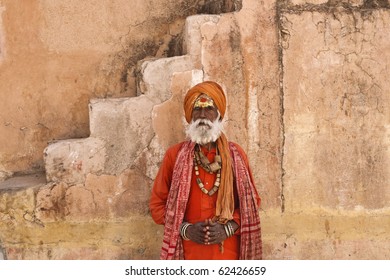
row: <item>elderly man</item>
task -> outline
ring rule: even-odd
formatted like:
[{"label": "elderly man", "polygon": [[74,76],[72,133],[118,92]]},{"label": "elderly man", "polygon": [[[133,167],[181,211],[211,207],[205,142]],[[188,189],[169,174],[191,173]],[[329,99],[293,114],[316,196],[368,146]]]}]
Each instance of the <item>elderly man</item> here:
[{"label": "elderly man", "polygon": [[189,125],[186,132],[190,140],[172,146],[167,151],[154,183],[150,201],[150,208],[152,217],[156,223],[164,225],[164,236],[160,259],[261,259],[262,249],[261,243],[259,210],[260,198],[254,185],[246,154],[236,143],[228,142],[225,135],[222,131],[222,122],[226,109],[226,98],[222,88],[215,82],[208,81],[199,84],[190,89],[185,96],[184,105],[185,117]]}]

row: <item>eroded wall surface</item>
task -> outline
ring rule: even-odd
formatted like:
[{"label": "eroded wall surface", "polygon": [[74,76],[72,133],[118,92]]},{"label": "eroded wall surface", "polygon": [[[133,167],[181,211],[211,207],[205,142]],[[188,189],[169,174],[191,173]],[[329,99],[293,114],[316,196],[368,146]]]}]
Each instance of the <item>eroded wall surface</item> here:
[{"label": "eroded wall surface", "polygon": [[[31,46],[44,43],[46,53],[37,56],[43,61],[30,75],[32,80],[46,78],[52,85],[36,96],[43,102],[54,102],[56,110],[46,111],[46,104],[40,111],[66,132],[63,138],[90,137],[62,141],[49,145],[45,151],[46,173],[13,178],[3,183],[0,190],[0,227],[0,246],[4,259],[154,259],[159,257],[163,228],[152,223],[148,207],[150,189],[166,148],[183,139],[182,100],[187,89],[201,80],[212,79],[222,84],[228,95],[228,110],[225,127],[228,138],[238,143],[247,151],[257,187],[262,198],[261,214],[264,259],[388,259],[390,250],[389,197],[389,90],[389,1],[350,0],[346,1],[306,0],[276,1],[243,0],[241,7],[237,1],[224,1],[224,10],[219,6],[217,15],[189,17],[185,24],[179,11],[188,11],[188,2],[180,2],[174,14],[164,9],[177,2],[168,1],[163,5],[151,6],[152,1],[139,3],[134,7],[154,18],[142,21],[139,14],[127,17],[134,10],[123,1],[99,2],[91,11],[77,2],[38,1],[21,15],[28,15],[47,27],[39,29],[39,40],[30,35]],[[23,36],[11,36],[3,30],[17,24],[4,16],[13,6],[10,1],[0,1],[0,68],[13,69],[9,54],[12,40],[22,40]],[[90,122],[85,124],[81,134],[74,133],[72,114],[85,114],[80,119],[86,120],[88,111]],[[23,134],[20,141],[26,141],[30,127],[11,126],[19,119],[15,117],[4,126]],[[8,88],[18,91],[14,83],[14,70],[0,72]],[[26,46],[14,59],[21,66],[32,51]],[[67,97],[45,99],[54,87],[67,92]],[[19,100],[27,87],[27,80],[16,99],[6,98],[9,112],[13,100]],[[229,10],[230,5],[239,5],[241,10],[233,13],[218,14]],[[101,33],[94,30],[97,14],[103,21],[98,24]],[[77,63],[79,68],[68,69],[67,59]],[[15,144],[12,132],[1,139]],[[70,111],[63,104],[67,100],[77,105]],[[5,176],[11,169],[1,161]],[[176,57],[162,59],[171,50]],[[65,74],[54,79],[57,70]],[[61,29],[64,34],[56,34],[55,29]],[[107,98],[90,100],[90,96]],[[144,58],[150,55],[155,57],[150,60]],[[150,34],[142,33],[154,28]],[[35,121],[33,112],[29,119]],[[62,77],[69,77],[70,84]],[[86,23],[81,29],[79,22]],[[45,64],[51,61],[51,68]]]},{"label": "eroded wall surface", "polygon": [[93,98],[136,96],[136,64],[144,58],[173,56],[180,53],[180,34],[183,28],[185,17],[199,12],[224,12],[238,10],[242,2],[237,0],[213,1],[164,0],[130,1],[125,0],[109,1],[88,1],[84,2],[57,0],[52,1],[42,0],[24,1],[0,0],[0,181],[17,173],[32,173],[44,170],[43,151],[47,144],[53,140],[85,137],[89,136],[88,103]]},{"label": "eroded wall surface", "polygon": [[388,89],[390,85],[387,77],[389,73],[390,46],[389,27],[390,12],[386,3],[376,6],[370,1],[356,1],[352,3],[333,5],[320,1],[325,4],[295,6],[290,3],[280,3],[280,43],[281,57],[283,112],[283,183],[284,213],[281,220],[295,219],[285,224],[295,229],[286,231],[286,248],[273,251],[285,258],[343,258],[389,258],[388,250],[390,237],[386,221],[389,216],[390,181],[389,164],[390,153],[389,122],[390,118]]},{"label": "eroded wall surface", "polygon": [[[387,33],[390,27],[390,15],[388,10],[377,10],[371,11],[351,10],[347,11],[328,13],[321,11],[305,12],[299,15],[285,14],[283,20],[283,28],[288,33],[284,41],[283,58],[284,122],[285,126],[284,167],[286,171],[285,182],[288,187],[285,193],[286,197],[293,195],[301,198],[300,202],[288,200],[286,207],[298,209],[310,201],[310,205],[320,205],[327,208],[355,209],[360,207],[364,209],[381,209],[387,207],[390,196],[389,151],[389,121],[390,117],[388,88],[390,84],[386,77],[389,73],[390,39]],[[310,35],[302,37],[302,30]]]}]

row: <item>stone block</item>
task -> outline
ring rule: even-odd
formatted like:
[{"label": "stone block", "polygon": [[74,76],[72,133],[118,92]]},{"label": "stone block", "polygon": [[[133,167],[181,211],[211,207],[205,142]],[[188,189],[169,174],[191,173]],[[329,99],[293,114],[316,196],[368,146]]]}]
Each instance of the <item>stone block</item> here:
[{"label": "stone block", "polygon": [[202,41],[201,26],[206,23],[215,24],[219,21],[220,16],[216,15],[195,15],[193,16],[187,17],[185,27],[183,41],[183,49],[185,53],[190,56],[193,62],[195,69],[202,69],[202,65],[201,58],[202,54],[201,43]]},{"label": "stone block", "polygon": [[112,155],[106,158],[104,167],[104,171],[109,174],[118,174],[133,166],[136,159],[140,157],[142,152],[138,147],[148,147],[152,139],[154,133],[151,126],[151,116],[153,107],[171,97],[171,84],[174,73],[184,72],[192,69],[192,63],[189,56],[176,57],[156,60],[149,60],[143,61],[140,65],[140,85],[141,91],[145,94],[132,98],[107,99],[103,100],[92,100],[90,104],[90,128],[92,137],[103,139],[106,144],[106,153]]},{"label": "stone block", "polygon": [[284,178],[286,205],[292,212],[307,207],[326,207],[340,209],[380,209],[388,206],[390,195],[389,185],[390,181],[389,160],[390,156],[389,125],[390,112],[389,107],[390,101],[386,89],[390,88],[390,83],[387,76],[390,53],[390,37],[385,35],[390,27],[390,12],[384,9],[367,13],[356,11],[352,13],[331,13],[305,12],[301,14],[285,14],[284,28],[285,32],[283,48],[283,77],[285,142],[283,167],[286,172]]},{"label": "stone block", "polygon": [[155,99],[157,104],[168,100],[171,96],[170,88],[171,88],[172,77],[173,73],[191,71],[193,68],[193,63],[191,57],[187,55],[183,56],[174,57],[166,58],[161,58],[157,60],[147,60],[140,62],[138,71],[139,73],[139,84],[138,86],[139,90],[139,94],[144,94],[151,98]]},{"label": "stone block", "polygon": [[65,219],[68,221],[84,222],[89,221],[96,218],[99,218],[99,214],[96,214],[97,206],[94,200],[93,193],[91,190],[87,189],[82,185],[76,185],[68,188],[65,196],[66,208],[66,213]]},{"label": "stone block", "polygon": [[11,225],[17,225],[26,221],[29,216],[33,215],[35,206],[35,194],[41,185],[34,185],[27,188],[5,189],[0,190],[0,221],[9,223]]},{"label": "stone block", "polygon": [[113,201],[112,212],[113,210],[113,216],[117,218],[130,218],[135,215],[149,215],[149,203],[151,188],[153,181],[140,172],[138,169],[128,169],[118,177],[118,188],[121,190],[115,193],[115,198]]},{"label": "stone block", "polygon": [[112,218],[111,212],[112,206],[114,202],[116,197],[120,195],[122,191],[121,186],[117,184],[117,177],[112,175],[99,175],[89,174],[86,179],[84,188],[92,193],[93,203],[94,218],[99,219],[107,219]]},{"label": "stone block", "polygon": [[184,118],[183,100],[188,89],[203,80],[203,72],[200,70],[193,70],[193,71],[173,73],[172,82],[170,90],[172,94],[170,99],[158,105],[154,106],[152,114],[152,125],[155,135],[149,146],[145,149],[137,162],[137,166],[141,167],[149,178],[155,178],[157,172],[166,150],[171,146],[186,139],[185,132],[186,122]]},{"label": "stone block", "polygon": [[40,188],[36,196],[36,208],[35,213],[38,219],[44,223],[59,221],[63,220],[66,214],[67,210],[66,199],[65,201],[66,190],[68,189],[68,185],[64,183],[59,183],[57,184],[49,184],[44,187]]},{"label": "stone block", "polygon": [[99,173],[103,171],[104,167],[106,154],[105,143],[100,139],[90,137],[85,139],[75,139],[58,141],[49,145],[44,152],[45,165],[47,181],[50,182],[63,182],[70,184],[83,183],[87,174],[90,173]]},{"label": "stone block", "polygon": [[[4,188],[0,189],[0,228],[3,230],[0,230],[0,256],[2,252],[4,258],[8,258],[7,253],[7,249],[10,242],[16,243],[22,241],[28,241],[29,237],[28,236],[30,232],[37,228],[41,229],[43,225],[41,221],[35,216],[35,197],[38,190],[43,185],[38,183],[37,185],[32,184],[27,187],[11,188]],[[26,184],[26,176],[23,176],[23,184]],[[32,180],[33,183],[36,180]]]},{"label": "stone block", "polygon": [[151,115],[152,109],[155,104],[148,96],[143,95],[132,98],[128,98],[92,100],[90,104],[90,124],[91,136],[104,140],[105,146],[105,152],[108,155],[105,159],[103,171],[107,174],[119,174],[128,168],[134,165],[134,162],[141,152],[140,147],[147,147],[153,136],[153,131],[151,125]]}]

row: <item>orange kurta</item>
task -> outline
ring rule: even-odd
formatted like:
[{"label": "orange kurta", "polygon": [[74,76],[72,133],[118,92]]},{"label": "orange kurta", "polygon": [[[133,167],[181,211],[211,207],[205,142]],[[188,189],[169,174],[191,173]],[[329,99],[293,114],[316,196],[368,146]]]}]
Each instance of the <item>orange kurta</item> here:
[{"label": "orange kurta", "polygon": [[[150,208],[152,217],[157,224],[164,224],[165,209],[165,205],[168,197],[172,176],[177,154],[182,144],[182,142],[168,149],[155,180],[150,201]],[[189,241],[183,241],[184,253],[185,259],[239,259],[240,236],[238,230],[235,235],[224,241],[224,252],[222,253],[219,245],[204,245]],[[190,193],[184,218],[184,220],[193,224],[197,222],[202,222],[215,216],[215,210],[217,198],[217,193],[211,196],[204,194],[200,189],[196,181],[196,177],[193,169]],[[213,186],[216,175],[207,173],[203,168],[199,167],[199,176],[203,183],[206,189],[210,190]],[[234,221],[240,225],[240,215],[238,198],[235,188],[235,204]],[[214,161],[216,149],[209,150],[202,148],[202,152],[208,158],[210,162]],[[241,148],[237,146],[246,163],[248,168],[247,157]]]}]

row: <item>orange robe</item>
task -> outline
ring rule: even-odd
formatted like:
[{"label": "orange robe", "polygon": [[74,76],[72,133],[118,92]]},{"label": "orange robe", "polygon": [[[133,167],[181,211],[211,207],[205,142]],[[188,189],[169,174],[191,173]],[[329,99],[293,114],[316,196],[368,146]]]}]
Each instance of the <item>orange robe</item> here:
[{"label": "orange robe", "polygon": [[[158,173],[154,182],[150,202],[150,208],[152,217],[157,224],[164,224],[165,207],[171,183],[172,176],[177,154],[181,147],[181,143],[172,147],[167,151]],[[224,241],[224,249],[222,254],[219,245],[205,245],[196,243],[192,241],[183,241],[184,255],[185,259],[217,259],[221,260],[226,259],[239,259],[240,237],[240,231],[238,230],[235,235],[229,238]],[[200,189],[196,181],[196,176],[193,169],[192,174],[190,194],[184,218],[184,221],[194,224],[198,222],[202,222],[215,216],[215,212],[217,197],[217,193],[211,196],[203,193]],[[216,175],[207,173],[203,168],[199,166],[199,176],[203,183],[206,189],[210,190],[213,186]],[[236,223],[240,226],[240,214],[238,196],[235,187],[234,191],[235,203],[235,210],[233,216]],[[210,162],[213,162],[216,153],[216,149],[208,150],[202,147],[202,152],[208,158]],[[247,158],[242,149],[237,145],[239,152],[242,155],[249,170]]]}]

